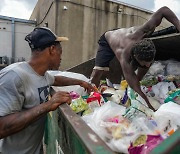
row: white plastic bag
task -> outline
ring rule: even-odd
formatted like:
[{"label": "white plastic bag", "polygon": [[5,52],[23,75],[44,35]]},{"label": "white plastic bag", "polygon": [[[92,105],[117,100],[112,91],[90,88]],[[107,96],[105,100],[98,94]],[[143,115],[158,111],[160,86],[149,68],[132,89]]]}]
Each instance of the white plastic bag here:
[{"label": "white plastic bag", "polygon": [[120,90],[116,90],[113,88],[109,88],[107,89],[102,93],[114,94],[110,97],[106,99],[109,99],[107,100],[114,102],[118,104],[120,104],[122,96],[123,98],[125,91],[126,90],[122,90],[118,89]]},{"label": "white plastic bag", "polygon": [[172,60],[169,60],[169,62],[167,66],[167,75],[180,75],[180,62]]},{"label": "white plastic bag", "polygon": [[160,74],[163,75],[165,74],[165,64],[164,66],[161,62],[155,61],[157,62],[154,62],[152,66],[150,68],[147,74],[149,74],[155,76]]},{"label": "white plastic bag", "polygon": [[[168,96],[168,92],[172,90],[176,89],[176,88],[173,82],[160,82],[155,85],[153,85],[150,91],[145,86],[141,86],[142,91],[145,93],[146,93],[146,95],[151,97],[150,100],[151,101],[152,99],[152,106],[156,109],[158,109],[160,104],[159,105],[157,101],[156,103],[153,99],[155,99],[161,103],[161,104],[165,102],[164,101]],[[143,102],[145,101],[142,101],[142,99],[139,100]]]},{"label": "white plastic bag", "polygon": [[175,131],[180,125],[180,105],[177,104],[173,102],[169,102],[167,103],[166,103],[162,105],[161,106],[155,113],[154,116],[156,122],[157,122],[159,130],[160,130],[161,134],[167,135],[168,132],[173,129]]},{"label": "white plastic bag", "polygon": [[125,113],[125,107],[118,105],[115,103],[109,101],[104,104],[104,105],[100,107],[95,109],[93,113],[88,115],[83,116],[82,118],[89,126],[91,128],[104,140],[111,138],[111,137],[107,131],[106,127],[107,125],[105,123],[106,119],[108,119],[114,117],[118,115],[121,115]]}]

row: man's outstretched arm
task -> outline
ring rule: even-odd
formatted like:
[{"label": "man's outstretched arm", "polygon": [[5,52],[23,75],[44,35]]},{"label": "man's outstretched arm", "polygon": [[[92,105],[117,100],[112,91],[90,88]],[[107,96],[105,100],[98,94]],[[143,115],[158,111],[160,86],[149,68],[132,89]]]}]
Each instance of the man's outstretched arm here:
[{"label": "man's outstretched arm", "polygon": [[95,89],[90,83],[89,83],[82,80],[72,78],[61,76],[55,76],[55,81],[53,85],[54,86],[64,86],[75,85],[79,85],[85,89],[89,93],[96,90]]},{"label": "man's outstretched arm", "polygon": [[157,26],[159,26],[163,18],[164,18],[174,25],[180,33],[180,23],[177,17],[172,10],[171,10],[167,7],[165,6],[161,8],[155,12],[152,16],[142,27],[144,31],[148,33],[149,31],[153,31]]}]

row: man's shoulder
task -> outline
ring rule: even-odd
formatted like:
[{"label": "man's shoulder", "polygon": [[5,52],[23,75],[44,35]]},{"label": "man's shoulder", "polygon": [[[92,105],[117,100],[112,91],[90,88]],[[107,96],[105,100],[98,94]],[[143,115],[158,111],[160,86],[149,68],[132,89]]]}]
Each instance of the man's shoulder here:
[{"label": "man's shoulder", "polygon": [[26,65],[27,62],[16,62],[18,63],[14,63],[9,65],[0,71],[5,71],[15,69],[18,67],[22,67],[22,66]]},{"label": "man's shoulder", "polygon": [[134,33],[137,29],[137,27],[135,26],[133,27],[125,28],[121,28],[113,30],[112,32],[115,33]]},{"label": "man's shoulder", "polygon": [[132,40],[130,39],[134,37],[133,36],[137,30],[137,28],[135,27],[131,27],[129,28],[123,28],[111,31],[106,32],[105,36],[106,36],[107,39],[111,41],[113,40],[113,42],[116,40],[122,41],[127,40],[125,39]]},{"label": "man's shoulder", "polygon": [[26,65],[27,65],[26,62],[18,62],[20,63],[15,63],[8,66],[0,71],[0,75],[1,77],[5,75],[9,75],[13,77],[15,76],[19,76],[19,77],[23,75],[21,74],[25,74],[28,73],[28,69]]}]

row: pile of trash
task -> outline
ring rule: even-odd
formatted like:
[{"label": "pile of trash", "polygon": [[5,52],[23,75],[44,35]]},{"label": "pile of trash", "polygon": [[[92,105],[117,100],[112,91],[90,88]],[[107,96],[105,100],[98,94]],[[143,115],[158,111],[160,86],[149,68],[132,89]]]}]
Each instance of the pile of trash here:
[{"label": "pile of trash", "polygon": [[176,131],[179,126],[180,122],[179,122],[178,118],[180,118],[180,114],[179,112],[180,106],[176,104],[171,102],[163,105],[159,108],[159,110],[154,113],[151,118],[140,113],[142,111],[135,112],[139,110],[134,109],[133,114],[129,114],[132,116],[125,116],[128,114],[126,108],[122,106],[112,102],[108,102],[101,107],[96,109],[92,114],[86,115],[82,117],[85,122],[108,144],[111,149],[117,152],[126,153],[148,153],[155,147],[165,139],[171,135]]},{"label": "pile of trash", "polygon": [[[124,80],[119,84],[113,84],[107,79],[106,81],[102,81],[96,92],[93,92],[89,95],[82,90],[81,87],[72,87],[68,89],[72,98],[72,102],[70,105],[73,111],[80,115],[90,128],[94,130],[107,144],[113,151],[117,152],[134,154],[137,153],[141,153],[145,154],[148,153],[164,140],[174,133],[180,126],[180,78],[180,62],[172,61],[156,62],[151,66],[149,71],[141,82],[141,89],[148,97],[151,104],[158,111],[154,112],[148,108],[146,103],[135,91],[128,87],[128,83]],[[79,75],[78,79],[82,79],[88,82],[90,80],[81,75]],[[77,77],[77,73],[70,73],[70,77]],[[62,87],[63,91],[64,87]]]}]

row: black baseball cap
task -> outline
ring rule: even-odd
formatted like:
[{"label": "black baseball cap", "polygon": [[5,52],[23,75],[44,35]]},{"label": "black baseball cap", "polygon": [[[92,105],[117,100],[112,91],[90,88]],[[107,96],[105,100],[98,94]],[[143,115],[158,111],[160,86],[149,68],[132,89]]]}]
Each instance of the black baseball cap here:
[{"label": "black baseball cap", "polygon": [[25,37],[25,39],[29,44],[30,48],[33,49],[41,48],[42,47],[50,44],[57,41],[60,42],[64,41],[68,41],[68,38],[66,37],[59,37],[54,34],[49,28],[45,27],[40,27],[42,28],[36,28],[30,33]]}]

